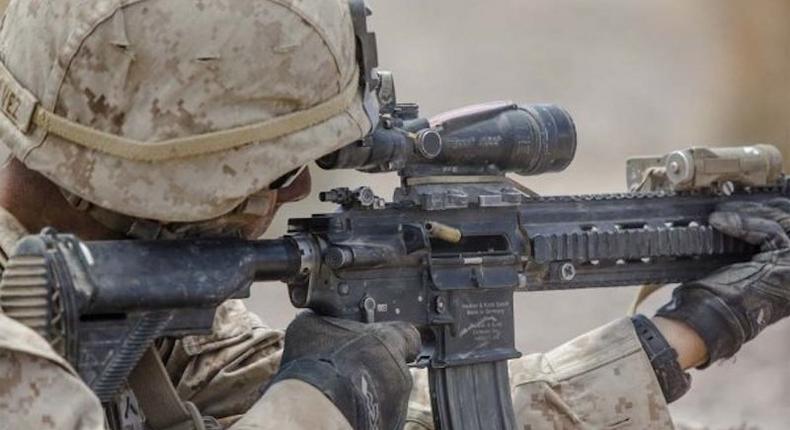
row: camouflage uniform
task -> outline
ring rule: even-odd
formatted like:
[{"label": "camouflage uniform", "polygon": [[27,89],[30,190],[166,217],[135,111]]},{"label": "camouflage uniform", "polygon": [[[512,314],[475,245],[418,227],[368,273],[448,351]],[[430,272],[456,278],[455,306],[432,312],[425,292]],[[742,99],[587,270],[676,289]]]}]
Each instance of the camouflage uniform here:
[{"label": "camouflage uniform", "polygon": [[[546,353],[528,355],[510,362],[511,391],[519,429],[531,430],[631,429],[650,430],[674,428],[662,393],[654,372],[636,336],[630,319],[624,318],[585,334]],[[407,430],[433,429],[427,386],[427,373],[415,373],[415,387],[412,394],[408,416]]]},{"label": "camouflage uniform", "polygon": [[[97,0],[12,0],[0,34],[0,111],[0,138],[28,168],[38,171],[62,188],[82,208],[107,208],[124,217],[153,223],[177,233],[176,223],[227,225],[238,215],[271,216],[275,194],[267,186],[278,177],[366,134],[372,126],[363,106],[347,4],[340,0],[215,0],[211,1]],[[523,429],[626,428],[672,428],[653,372],[628,321],[623,320],[584,336],[549,353],[527,357],[512,362],[513,396]],[[259,390],[277,369],[283,334],[264,325],[238,301],[229,301],[218,310],[212,335],[189,337],[160,345],[163,359],[180,396],[227,424],[244,415],[235,428],[348,428],[343,416],[316,389],[297,381],[283,381],[257,400]],[[102,428],[102,412],[95,397],[78,381],[73,370],[38,337],[5,316],[0,320],[0,428]],[[432,428],[425,372],[417,372],[408,428]],[[6,212],[0,213],[0,248],[7,253],[24,229]],[[214,134],[231,130],[230,136]]]},{"label": "camouflage uniform", "polygon": [[[51,348],[46,341],[30,329],[0,313],[0,429],[64,429],[87,430],[102,429],[104,422],[103,413],[98,400],[79,378],[71,366]],[[0,208],[0,269],[5,263],[9,252],[18,238],[25,234],[25,230],[15,218]]]},{"label": "camouflage uniform", "polygon": [[103,412],[98,400],[82,382],[68,363],[55,353],[44,340],[29,328],[5,316],[0,313],[0,429],[57,429],[96,430],[104,428]]}]

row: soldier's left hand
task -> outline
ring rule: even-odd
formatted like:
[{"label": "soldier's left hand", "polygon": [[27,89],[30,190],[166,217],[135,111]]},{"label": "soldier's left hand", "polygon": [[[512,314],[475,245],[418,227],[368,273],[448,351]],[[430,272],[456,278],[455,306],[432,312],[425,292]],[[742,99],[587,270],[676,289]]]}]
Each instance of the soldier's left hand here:
[{"label": "soldier's left hand", "polygon": [[364,324],[358,322],[319,316],[309,310],[298,315],[286,331],[284,351],[280,371],[274,381],[297,379],[312,385],[322,391],[346,417],[354,429],[399,429],[403,427],[412,380],[406,364],[414,360],[420,349],[421,343],[419,332],[410,324],[403,322],[395,322]]},{"label": "soldier's left hand", "polygon": [[682,285],[675,289],[671,302],[659,309],[657,316],[681,321],[696,331],[705,343],[708,358],[703,367],[717,360],[733,356],[744,343],[754,338],[766,327],[790,315],[790,218],[790,200],[782,198],[763,203],[729,203],[721,205],[710,217],[709,223],[722,232],[760,247],[762,251],[749,262],[728,266],[700,280]]}]

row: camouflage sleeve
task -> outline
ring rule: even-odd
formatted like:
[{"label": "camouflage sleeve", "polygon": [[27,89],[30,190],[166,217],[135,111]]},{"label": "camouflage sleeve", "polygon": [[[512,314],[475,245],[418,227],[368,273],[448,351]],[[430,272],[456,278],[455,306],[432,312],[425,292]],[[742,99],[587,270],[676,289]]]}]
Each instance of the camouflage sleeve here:
[{"label": "camouflage sleeve", "polygon": [[[628,318],[614,322],[581,336],[546,353],[529,355],[511,362],[510,369],[514,406],[519,429],[536,430],[608,428],[650,430],[674,429],[662,392],[654,372]],[[415,372],[415,389],[410,400],[407,430],[433,429],[428,392],[427,375],[423,372]]]},{"label": "camouflage sleeve", "polygon": [[203,336],[189,336],[177,341],[165,341],[160,348],[163,360],[180,397],[195,404],[203,414],[215,417],[225,426],[233,422],[248,410],[260,396],[261,389],[278,370],[282,348],[283,331],[272,329],[263,324],[258,317],[249,311],[240,300],[229,300],[217,309],[212,334]]},{"label": "camouflage sleeve", "polygon": [[296,380],[285,380],[270,387],[264,396],[259,399],[246,415],[232,426],[230,430],[278,430],[282,429],[299,430],[311,430],[315,429],[332,430],[352,430],[351,426],[342,414],[323,393],[309,384]]},{"label": "camouflage sleeve", "polygon": [[104,429],[103,411],[98,400],[76,375],[66,362],[55,353],[45,340],[26,327],[0,313],[0,429],[37,429],[92,430]]}]

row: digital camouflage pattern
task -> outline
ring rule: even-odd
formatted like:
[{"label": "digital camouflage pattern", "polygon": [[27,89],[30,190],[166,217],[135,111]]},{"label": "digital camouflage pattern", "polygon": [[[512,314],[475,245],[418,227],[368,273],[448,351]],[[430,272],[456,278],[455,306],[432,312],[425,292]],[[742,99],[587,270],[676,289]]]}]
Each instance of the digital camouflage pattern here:
[{"label": "digital camouflage pattern", "polygon": [[278,383],[270,388],[258,402],[252,407],[248,413],[232,426],[231,430],[278,430],[283,429],[306,430],[310,429],[335,430],[351,430],[351,426],[343,415],[320,390],[300,380],[290,379]]},{"label": "digital camouflage pattern", "polygon": [[[154,142],[252,124],[312,107],[333,97],[358,79],[350,11],[345,1],[267,0],[164,1],[146,0],[49,1],[23,0],[10,2],[0,37],[0,58],[18,82],[40,100],[41,107],[91,128],[146,142]],[[286,137],[212,154],[154,162],[134,161],[91,150],[34,128],[30,135],[23,134],[5,115],[0,115],[0,138],[28,167],[42,173],[67,190],[99,206],[131,216],[166,221],[190,222],[210,219],[225,214],[282,175],[363,136],[371,128],[359,97],[345,113]]]},{"label": "digital camouflage pattern", "polygon": [[14,248],[18,240],[22,237],[27,234],[25,227],[13,216],[5,210],[0,207],[0,273],[2,273],[2,269],[6,264],[10,253]]},{"label": "digital camouflage pattern", "polygon": [[623,318],[574,339],[544,354],[535,354],[511,362],[511,375],[515,411],[521,429],[528,430],[559,429],[636,429],[654,430],[674,428],[665,400],[652,367],[643,349],[629,318]]},{"label": "digital camouflage pattern", "polygon": [[203,414],[218,418],[221,423],[229,424],[243,414],[258,400],[262,387],[277,373],[283,346],[283,332],[264,325],[258,317],[247,310],[241,300],[229,300],[219,307],[215,316],[212,334],[204,336],[189,336],[174,342],[169,342],[160,349],[166,367],[180,397],[196,404]]},{"label": "digital camouflage pattern", "polygon": [[[665,400],[652,368],[642,348],[629,318],[623,318],[572,340],[546,353],[528,355],[510,362],[511,390],[519,430],[598,430],[602,429],[635,430],[670,430],[674,428]],[[415,384],[409,407],[406,430],[426,430],[434,428],[431,416],[427,372],[414,372]]]},{"label": "digital camouflage pattern", "polygon": [[104,429],[104,416],[100,403],[87,386],[83,384],[72,368],[39,336],[29,328],[0,313],[0,430],[31,429],[40,429],[97,430]]}]

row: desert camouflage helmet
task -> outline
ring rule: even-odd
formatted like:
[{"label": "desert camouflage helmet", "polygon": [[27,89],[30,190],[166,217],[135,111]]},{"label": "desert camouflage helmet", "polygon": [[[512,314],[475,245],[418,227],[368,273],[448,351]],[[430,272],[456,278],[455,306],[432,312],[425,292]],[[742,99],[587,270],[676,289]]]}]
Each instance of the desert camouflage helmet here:
[{"label": "desert camouflage helmet", "polygon": [[95,0],[12,0],[0,34],[0,138],[26,166],[39,172],[70,193],[93,204],[129,216],[168,222],[195,222],[219,217],[235,209],[286,173],[361,137],[372,127],[364,109],[355,54],[354,32],[346,0]]}]

